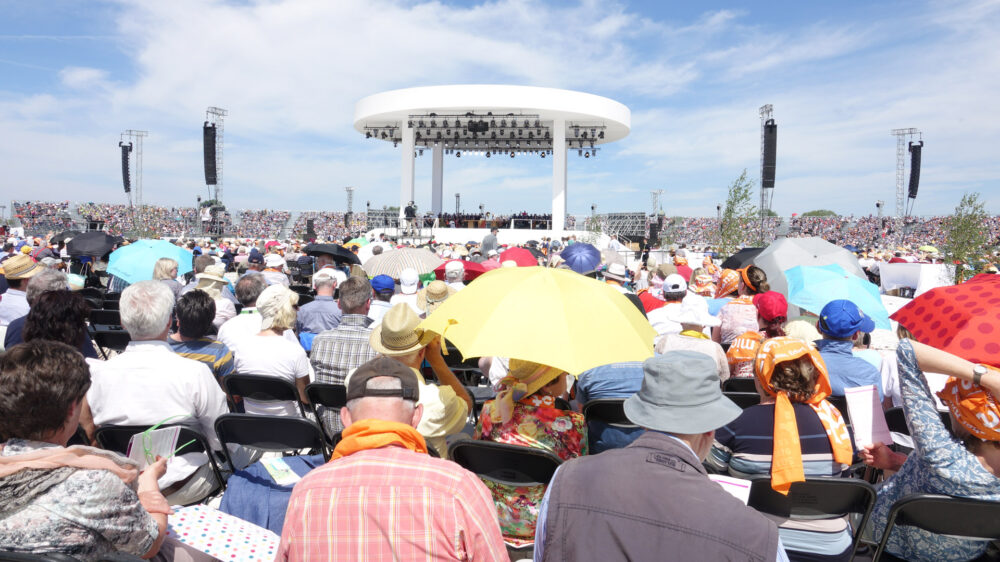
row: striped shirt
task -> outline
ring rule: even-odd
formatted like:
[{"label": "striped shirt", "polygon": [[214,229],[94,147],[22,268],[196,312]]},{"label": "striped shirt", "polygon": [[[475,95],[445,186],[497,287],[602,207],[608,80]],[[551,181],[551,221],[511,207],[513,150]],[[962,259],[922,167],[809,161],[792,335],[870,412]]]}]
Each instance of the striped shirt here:
[{"label": "striped shirt", "polygon": [[490,493],[476,476],[453,463],[401,448],[391,447],[361,451],[331,462],[310,472],[295,486],[288,504],[277,560],[303,561],[322,560],[408,561],[412,560],[435,561],[455,560],[492,561],[508,560]]},{"label": "striped shirt", "polygon": [[223,343],[208,337],[203,337],[196,340],[184,341],[175,341],[172,337],[167,339],[173,351],[184,357],[205,363],[211,370],[218,381],[234,372],[234,358],[229,348]]}]

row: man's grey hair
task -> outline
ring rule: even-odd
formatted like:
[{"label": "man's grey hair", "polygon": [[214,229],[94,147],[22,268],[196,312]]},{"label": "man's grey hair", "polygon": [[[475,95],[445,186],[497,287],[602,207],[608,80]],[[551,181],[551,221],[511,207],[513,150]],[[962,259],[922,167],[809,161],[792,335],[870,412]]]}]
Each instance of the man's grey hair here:
[{"label": "man's grey hair", "polygon": [[337,284],[337,280],[335,277],[327,276],[322,276],[318,277],[314,276],[314,287],[317,291],[321,289],[329,289],[336,288]]},{"label": "man's grey hair", "polygon": [[29,280],[25,290],[26,298],[30,306],[34,304],[42,293],[69,289],[67,273],[53,269],[46,268],[31,278]]},{"label": "man's grey hair", "polygon": [[119,305],[122,325],[134,341],[152,340],[158,338],[168,327],[175,302],[173,293],[167,285],[159,281],[150,280],[139,282],[129,286],[122,292]]},{"label": "man's grey hair", "polygon": [[451,282],[459,282],[463,280],[464,276],[464,269],[462,270],[452,270],[450,271],[446,270],[446,281]]},{"label": "man's grey hair", "polygon": [[259,296],[267,288],[267,282],[261,274],[247,274],[238,280],[235,287],[235,295],[237,299],[243,307],[254,307]]},{"label": "man's grey hair", "polygon": [[380,246],[375,246],[372,250],[372,254],[373,256],[382,254],[384,250],[383,246],[378,245]]},{"label": "man's grey hair", "polygon": [[359,309],[372,298],[373,292],[370,282],[364,277],[355,276],[349,278],[340,285],[340,306],[343,313],[348,314],[358,313]]},{"label": "man's grey hair", "polygon": [[[362,400],[398,401],[405,410],[404,417],[411,417],[418,402],[400,397],[388,396],[390,397],[365,397],[355,398],[347,402],[346,406],[351,413],[352,417],[356,414],[358,405]],[[368,380],[365,388],[376,390],[400,390],[402,386],[401,382],[398,378],[390,376],[379,376]]]}]

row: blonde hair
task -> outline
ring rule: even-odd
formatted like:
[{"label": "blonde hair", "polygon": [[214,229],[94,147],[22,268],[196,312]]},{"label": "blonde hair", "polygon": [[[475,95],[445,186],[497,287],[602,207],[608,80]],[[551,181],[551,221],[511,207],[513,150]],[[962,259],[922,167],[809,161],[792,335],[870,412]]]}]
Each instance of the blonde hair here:
[{"label": "blonde hair", "polygon": [[292,329],[296,323],[297,313],[296,306],[299,295],[280,284],[273,284],[266,288],[257,299],[257,309],[262,318],[261,330],[273,329],[278,330]]},{"label": "blonde hair", "polygon": [[159,258],[154,266],[152,277],[155,280],[167,280],[176,278],[171,273],[173,269],[178,267],[178,262],[170,258]]}]

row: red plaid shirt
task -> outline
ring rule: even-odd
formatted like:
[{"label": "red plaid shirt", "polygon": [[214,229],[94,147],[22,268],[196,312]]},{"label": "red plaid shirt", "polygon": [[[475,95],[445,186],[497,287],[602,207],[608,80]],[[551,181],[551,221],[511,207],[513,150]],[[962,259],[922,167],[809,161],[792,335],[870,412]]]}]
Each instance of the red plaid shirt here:
[{"label": "red plaid shirt", "polygon": [[311,471],[295,487],[289,502],[277,560],[310,561],[318,560],[423,561],[467,560],[472,561],[508,561],[490,492],[475,475],[451,462],[416,453],[400,447],[386,447],[358,452]]}]

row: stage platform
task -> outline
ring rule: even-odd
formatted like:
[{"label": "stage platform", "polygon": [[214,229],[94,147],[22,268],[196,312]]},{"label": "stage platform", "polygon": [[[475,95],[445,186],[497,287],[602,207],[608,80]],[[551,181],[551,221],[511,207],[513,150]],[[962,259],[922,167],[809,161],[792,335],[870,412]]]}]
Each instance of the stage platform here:
[{"label": "stage platform", "polygon": [[[447,244],[465,244],[469,242],[481,243],[484,237],[490,233],[490,228],[452,228],[444,227],[434,228],[426,227],[418,230],[415,236],[406,235],[405,228],[388,227],[372,229],[365,235],[369,238],[378,238],[383,232],[390,238],[396,239],[401,242],[424,243],[432,240],[438,243]],[[576,230],[520,229],[500,228],[497,235],[498,244],[518,245],[531,240],[541,241],[543,237],[548,237],[554,240],[575,236],[576,240],[590,242],[600,249],[607,248],[610,243],[610,237],[603,235],[596,235],[589,231]]]}]

